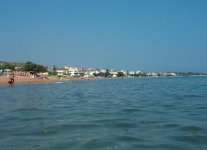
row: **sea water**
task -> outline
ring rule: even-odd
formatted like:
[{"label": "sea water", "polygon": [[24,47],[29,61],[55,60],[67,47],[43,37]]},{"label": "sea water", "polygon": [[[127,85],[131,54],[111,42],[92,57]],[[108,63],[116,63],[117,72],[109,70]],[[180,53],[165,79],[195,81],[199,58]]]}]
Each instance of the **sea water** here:
[{"label": "sea water", "polygon": [[58,84],[26,85],[17,85],[12,88],[4,86],[0,86],[0,149],[3,150],[91,150],[139,150],[184,150],[207,150],[207,77],[182,77],[180,78],[146,78],[90,81],[76,81]]}]

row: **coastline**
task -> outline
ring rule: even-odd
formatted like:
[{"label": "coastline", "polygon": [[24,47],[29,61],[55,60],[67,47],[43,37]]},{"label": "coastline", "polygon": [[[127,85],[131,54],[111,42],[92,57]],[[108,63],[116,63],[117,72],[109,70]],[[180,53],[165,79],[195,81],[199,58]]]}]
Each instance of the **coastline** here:
[{"label": "coastline", "polygon": [[[51,77],[53,76],[42,79],[27,77],[15,77],[14,80],[14,86],[16,85],[20,85],[37,84],[46,84],[58,82],[62,82],[75,81],[79,81],[96,80],[104,80],[104,78],[84,78],[70,77],[72,78],[64,77],[60,78],[56,77]],[[5,76],[0,76],[0,86],[9,86],[8,81],[9,81],[9,77]]]},{"label": "coastline", "polygon": [[[15,77],[14,80],[15,80],[14,82],[14,86],[16,85],[20,85],[37,84],[46,84],[58,82],[64,82],[75,81],[79,81],[96,80],[105,80],[118,79],[116,78],[96,78],[98,77],[92,78],[87,78],[69,77],[71,78],[67,77],[61,77],[63,78],[53,77],[51,76],[43,79],[27,77]],[[9,81],[9,77],[5,76],[0,76],[0,86],[9,86],[8,81]],[[122,78],[117,78],[120,79],[130,79],[147,78],[168,78],[166,77],[143,77],[133,78],[135,77],[128,78],[124,77]],[[175,76],[178,77],[182,77],[180,76]],[[171,78],[173,77],[168,77]]]}]

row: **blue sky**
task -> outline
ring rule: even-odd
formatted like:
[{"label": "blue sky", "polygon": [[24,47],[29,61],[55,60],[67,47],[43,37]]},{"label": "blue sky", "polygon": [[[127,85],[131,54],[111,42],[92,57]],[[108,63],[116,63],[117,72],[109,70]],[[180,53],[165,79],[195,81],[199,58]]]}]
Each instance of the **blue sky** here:
[{"label": "blue sky", "polygon": [[14,61],[21,62],[32,61],[39,64],[50,66],[54,65],[59,66],[71,65],[80,67],[109,68],[131,70],[142,70],[147,72],[160,71],[180,71],[207,72],[207,8],[207,0],[17,0],[0,0],[0,60],[5,61]]}]

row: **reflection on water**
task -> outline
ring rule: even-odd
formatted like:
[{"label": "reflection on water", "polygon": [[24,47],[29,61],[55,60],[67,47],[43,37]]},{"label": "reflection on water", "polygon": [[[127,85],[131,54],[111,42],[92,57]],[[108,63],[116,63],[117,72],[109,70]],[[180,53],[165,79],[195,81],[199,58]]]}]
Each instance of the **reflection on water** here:
[{"label": "reflection on water", "polygon": [[19,85],[12,88],[4,87],[0,87],[0,148],[3,150],[59,150],[78,149],[82,150],[101,149],[114,150],[112,149],[123,150],[127,149],[134,150],[140,149],[173,150],[179,150],[183,149],[194,150],[203,150],[207,149],[207,110],[207,85],[207,78],[203,77],[189,78],[163,78],[120,80],[92,81],[81,81],[57,84],[37,85]]}]

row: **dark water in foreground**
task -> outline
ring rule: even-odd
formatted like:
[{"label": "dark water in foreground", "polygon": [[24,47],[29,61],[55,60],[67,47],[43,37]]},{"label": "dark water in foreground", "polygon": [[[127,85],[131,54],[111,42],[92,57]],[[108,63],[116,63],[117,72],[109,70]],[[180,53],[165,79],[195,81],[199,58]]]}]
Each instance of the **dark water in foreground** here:
[{"label": "dark water in foreground", "polygon": [[121,80],[91,81],[77,81],[59,84],[35,85],[19,85],[12,88],[4,87],[0,87],[0,149],[3,150],[83,150],[101,149],[106,150],[143,150],[147,149],[156,150],[207,150],[207,77],[189,77],[187,78],[154,78]]}]

